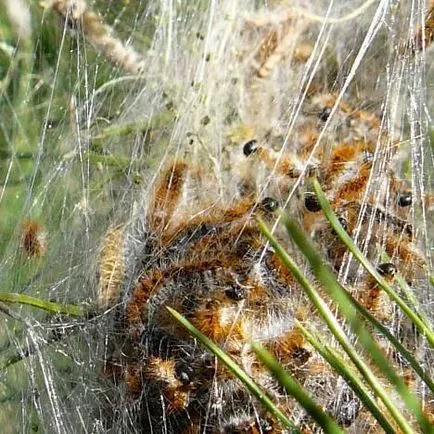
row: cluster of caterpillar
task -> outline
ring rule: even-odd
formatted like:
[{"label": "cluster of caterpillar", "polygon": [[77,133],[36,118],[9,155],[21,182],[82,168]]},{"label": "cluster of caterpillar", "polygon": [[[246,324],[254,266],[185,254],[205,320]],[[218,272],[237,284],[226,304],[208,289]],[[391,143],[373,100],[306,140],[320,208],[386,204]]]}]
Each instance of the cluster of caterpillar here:
[{"label": "cluster of caterpillar", "polygon": [[[424,274],[426,259],[417,246],[417,232],[410,221],[414,206],[411,186],[393,171],[393,160],[399,150],[399,141],[377,112],[361,108],[340,92],[331,92],[318,80],[311,80],[293,118],[290,133],[284,138],[267,124],[266,111],[274,105],[266,90],[271,84],[270,78],[289,57],[301,72],[314,49],[297,41],[309,24],[308,17],[286,13],[279,19],[247,18],[243,37],[256,42],[242,83],[245,95],[241,125],[227,127],[233,133],[231,149],[224,157],[230,170],[218,172],[188,156],[173,158],[161,171],[147,194],[146,208],[115,243],[128,253],[128,236],[137,244],[132,266],[119,266],[119,255],[113,253],[114,231],[109,232],[110,250],[103,244],[101,266],[109,282],[102,281],[100,288],[110,288],[110,302],[117,298],[115,332],[110,340],[105,372],[118,387],[123,387],[133,413],[131,431],[162,433],[281,433],[288,432],[265,412],[234,375],[196,342],[169,314],[166,307],[172,307],[189,319],[198,330],[218,344],[253,378],[305,434],[321,431],[296,401],[285,392],[256,358],[250,346],[251,341],[261,342],[334,419],[350,433],[381,432],[381,428],[348,386],[319,356],[296,327],[296,321],[313,326],[324,336],[332,339],[297,282],[265,240],[254,219],[258,214],[271,225],[276,221],[275,211],[280,207],[295,216],[334,269],[351,288],[353,294],[374,316],[385,324],[416,353],[421,344],[408,323],[371,277],[362,272],[328,224],[311,187],[311,178],[317,178],[341,223],[385,278],[392,282],[398,270],[413,287]],[[384,346],[396,371],[413,384],[413,371]],[[303,261],[296,249],[277,229],[276,235],[302,267]],[[222,197],[215,193],[215,185],[230,185],[229,191]],[[432,417],[432,396],[425,396],[425,412]],[[234,139],[240,130],[248,132],[242,140]],[[409,423],[418,431],[417,423],[408,415]],[[418,394],[425,394],[416,381],[414,386]],[[118,276],[111,263],[115,263],[122,276]]]}]

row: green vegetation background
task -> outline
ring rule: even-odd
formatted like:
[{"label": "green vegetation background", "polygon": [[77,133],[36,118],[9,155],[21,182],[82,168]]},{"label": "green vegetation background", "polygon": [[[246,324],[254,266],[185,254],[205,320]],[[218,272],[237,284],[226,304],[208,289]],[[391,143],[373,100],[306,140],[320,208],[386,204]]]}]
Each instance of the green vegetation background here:
[{"label": "green vegetation background", "polygon": [[[44,8],[42,2],[33,0],[29,2],[31,18],[31,40],[19,41],[2,3],[0,3],[0,291],[19,292],[60,301],[81,302],[92,296],[83,284],[93,272],[89,270],[90,259],[98,245],[98,240],[119,205],[116,200],[119,189],[135,188],[141,184],[141,161],[131,161],[131,150],[136,134],[123,133],[122,143],[89,139],[109,127],[121,117],[136,82],[124,78],[127,74],[111,64],[87,42],[80,31],[66,26],[61,16]],[[42,381],[42,372],[37,362],[33,373],[25,360],[0,373],[0,432],[5,433],[43,431],[33,408],[35,403],[31,385]],[[147,52],[154,30],[154,18],[146,16],[148,2],[143,0],[89,1],[89,6],[100,14],[121,41],[129,41],[138,52]],[[0,361],[26,343],[25,324],[0,313]],[[47,252],[42,258],[28,258],[21,244],[21,227],[28,219],[37,222],[45,232]],[[55,365],[56,371],[64,376],[63,381],[80,378],[68,359],[47,349],[47,359]],[[21,316],[48,322],[47,314],[21,307]],[[90,108],[94,93],[99,91],[104,102]],[[74,273],[70,283],[64,280]],[[133,129],[133,133],[149,135]],[[46,330],[37,330],[43,337]]]}]

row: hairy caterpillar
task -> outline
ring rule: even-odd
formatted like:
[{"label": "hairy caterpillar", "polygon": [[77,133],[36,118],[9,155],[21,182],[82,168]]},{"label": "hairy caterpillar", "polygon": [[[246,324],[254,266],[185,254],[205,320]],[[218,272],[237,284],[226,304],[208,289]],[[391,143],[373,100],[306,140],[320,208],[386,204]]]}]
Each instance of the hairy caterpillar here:
[{"label": "hairy caterpillar", "polygon": [[[200,331],[219,344],[256,380],[305,433],[319,430],[294,400],[289,398],[256,360],[248,344],[252,340],[260,341],[349,433],[376,432],[380,429],[354,394],[306,342],[295,326],[295,320],[312,324],[327,334],[297,283],[265,241],[254,221],[258,213],[271,224],[275,221],[274,211],[280,206],[295,217],[316,242],[321,252],[368,310],[404,340],[408,340],[410,326],[372,279],[359,269],[327,223],[311,190],[311,178],[317,177],[342,224],[384,276],[392,282],[398,270],[413,287],[423,281],[427,260],[417,244],[418,231],[412,223],[416,201],[410,183],[399,176],[401,136],[398,101],[385,99],[381,108],[371,109],[367,92],[359,89],[365,82],[351,83],[352,63],[343,75],[339,70],[328,76],[332,61],[323,53],[330,47],[319,38],[327,29],[327,17],[317,29],[309,15],[295,8],[279,8],[231,22],[233,46],[219,39],[218,29],[210,30],[206,41],[215,43],[215,52],[204,57],[206,63],[223,54],[218,48],[232,46],[227,70],[223,64],[207,78],[197,73],[191,83],[193,95],[201,97],[196,113],[201,113],[200,122],[188,112],[181,112],[176,122],[196,125],[197,132],[188,132],[190,147],[176,147],[176,156],[166,160],[146,194],[146,205],[130,224],[130,233],[125,236],[130,265],[117,310],[115,335],[109,344],[106,372],[118,386],[124,385],[136,418],[132,429],[144,432],[197,433],[202,432],[249,433],[286,432],[262,410],[230,372],[199,346],[167,313],[165,306],[173,307],[188,318]],[[228,104],[231,112],[222,117],[213,101],[224,82],[229,90],[218,102]],[[402,52],[403,44],[393,43],[388,54],[398,62],[412,62]],[[407,366],[394,361],[396,369],[411,382],[413,377]],[[416,335],[407,342],[414,352],[421,346]],[[214,149],[213,140],[221,127],[225,136]],[[385,20],[397,19],[393,11],[380,10]],[[285,239],[287,250],[300,260],[296,249]],[[398,94],[403,90],[391,83],[388,87]],[[233,12],[229,5],[221,5],[222,11]],[[205,123],[201,108],[210,112]],[[426,397],[428,414],[433,397]],[[385,88],[379,79],[378,88]]]}]

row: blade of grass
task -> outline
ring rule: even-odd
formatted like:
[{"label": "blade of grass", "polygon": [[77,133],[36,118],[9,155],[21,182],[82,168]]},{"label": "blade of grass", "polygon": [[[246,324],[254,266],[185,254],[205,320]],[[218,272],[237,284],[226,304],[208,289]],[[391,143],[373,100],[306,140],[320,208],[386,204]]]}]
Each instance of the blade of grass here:
[{"label": "blade of grass", "polygon": [[251,345],[254,351],[259,359],[275,377],[279,384],[283,386],[290,396],[293,396],[303,407],[318,424],[318,425],[322,427],[325,433],[335,434],[343,432],[330,416],[325,413],[312,399],[294,379],[287,373],[264,347],[258,343],[253,342]]},{"label": "blade of grass", "polygon": [[[364,327],[360,318],[345,295],[345,291],[341,289],[334,274],[327,268],[313,245],[307,239],[294,221],[283,215],[283,222],[289,234],[309,261],[316,276],[323,286],[338,304],[341,309],[341,313],[348,319],[353,331],[378,367],[390,378],[410,410],[414,413],[422,428],[426,433],[427,422],[423,415],[417,399],[410,392],[400,377],[395,374],[368,331]],[[394,403],[389,395],[369,367],[359,355],[354,347],[350,342],[336,319],[326,304],[304,276],[298,266],[290,257],[270,232],[263,221],[258,219],[262,231],[284,263],[297,279],[329,328],[369,385],[382,401],[403,432],[410,434],[413,430],[402,413]]]},{"label": "blade of grass", "polygon": [[44,300],[24,294],[12,293],[0,292],[0,301],[7,303],[14,303],[28,305],[53,313],[60,314],[64,314],[76,317],[82,316],[84,313],[83,309],[79,306],[66,304],[61,304]]},{"label": "blade of grass", "polygon": [[[346,295],[351,302],[362,316],[376,328],[383,336],[387,338],[392,345],[396,348],[398,352],[409,364],[427,386],[434,392],[434,382],[429,373],[422,368],[422,367],[413,356],[386,327],[373,317],[365,307],[353,297],[349,291],[346,291]],[[402,289],[410,301],[412,302],[413,306],[417,306],[417,301],[409,289],[404,279],[399,274],[395,278]],[[391,259],[385,254],[382,258],[386,262]]]},{"label": "blade of grass", "polygon": [[427,339],[431,346],[434,348],[434,332],[430,326],[424,322],[422,318],[413,311],[401,298],[377,271],[374,267],[353,242],[351,238],[343,228],[333,211],[324,194],[318,181],[314,179],[313,183],[313,187],[326,217],[342,242],[345,244],[348,249],[354,256],[375,279],[380,286],[397,304],[405,314]]},{"label": "blade of grass", "polygon": [[[377,345],[374,339],[368,330],[364,325],[360,316],[354,308],[348,295],[348,291],[340,285],[334,273],[325,263],[323,259],[313,244],[304,234],[296,222],[284,216],[284,224],[288,232],[308,260],[314,273],[319,281],[336,303],[343,315],[366,352],[400,395],[409,410],[413,413],[423,432],[427,433],[432,432],[430,423],[424,415],[418,398],[409,389],[402,378],[397,374],[395,370],[389,363],[383,352]],[[386,393],[389,403],[391,402],[390,397]]]},{"label": "blade of grass", "polygon": [[297,323],[297,328],[302,332],[306,339],[316,350],[336,371],[347,383],[348,385],[360,399],[366,409],[368,409],[384,430],[386,434],[395,434],[395,430],[385,416],[383,411],[379,407],[375,399],[373,398],[363,382],[349,367],[348,362],[343,359],[336,350],[326,347],[321,344],[319,339],[315,338],[311,333],[298,322]]},{"label": "blade of grass", "polygon": [[[395,277],[397,284],[404,294],[408,301],[412,303],[411,310],[415,310],[423,322],[430,328],[430,322],[428,318],[425,313],[421,311],[420,306],[410,287],[399,272]],[[390,257],[386,260],[390,262]]]},{"label": "blade of grass", "polygon": [[[383,336],[387,338],[392,345],[396,348],[398,352],[408,363],[425,384],[434,392],[434,382],[428,372],[424,370],[413,356],[399,341],[392,333],[370,314],[366,308],[353,297],[349,291],[346,291],[347,296],[351,302],[365,319],[373,325]],[[412,293],[404,279],[398,274],[395,279],[407,298],[416,309],[417,304],[418,304],[416,299]],[[385,253],[383,252],[381,261],[386,262],[390,261],[390,257]],[[427,318],[421,315],[421,317],[427,324],[428,322]]]},{"label": "blade of grass", "polygon": [[174,119],[175,115],[173,112],[168,111],[159,114],[150,119],[136,121],[128,123],[112,125],[104,129],[98,134],[91,137],[92,142],[96,141],[97,142],[103,141],[113,137],[121,137],[129,135],[129,134],[145,132],[151,129],[161,127],[168,124]]},{"label": "blade of grass", "polygon": [[412,368],[418,375],[425,384],[429,387],[432,392],[434,392],[434,382],[427,371],[425,371],[413,356],[399,341],[391,332],[370,314],[365,307],[356,300],[352,295],[348,293],[348,297],[359,312],[363,316],[384,336],[388,339],[397,350],[404,359],[409,363]]},{"label": "blade of grass", "polygon": [[195,328],[189,321],[176,311],[170,307],[166,307],[170,314],[194,337],[200,342],[213,354],[231,370],[237,377],[271,414],[282,423],[282,425],[289,429],[291,433],[301,433],[295,425],[266,395],[247,373],[240,368],[223,350],[214,343]]}]

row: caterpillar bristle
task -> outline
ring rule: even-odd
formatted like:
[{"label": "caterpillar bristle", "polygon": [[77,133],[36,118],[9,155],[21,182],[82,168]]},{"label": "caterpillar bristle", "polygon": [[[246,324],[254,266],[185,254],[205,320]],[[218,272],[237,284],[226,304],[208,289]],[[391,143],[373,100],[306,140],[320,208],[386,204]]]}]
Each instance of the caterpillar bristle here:
[{"label": "caterpillar bristle", "polygon": [[[143,187],[143,206],[127,224],[128,233],[109,232],[103,248],[101,284],[105,304],[114,304],[118,285],[124,285],[124,293],[117,292],[119,307],[113,340],[119,351],[109,355],[123,372],[112,376],[126,385],[125,402],[133,403],[135,416],[146,428],[158,433],[285,433],[289,431],[264,411],[231,371],[204,348],[167,312],[170,306],[188,319],[201,333],[221,347],[305,433],[321,433],[321,429],[257,359],[250,341],[259,341],[339,425],[350,433],[380,432],[379,424],[344,380],[322,358],[304,336],[299,323],[313,328],[332,349],[338,346],[299,284],[259,230],[256,217],[266,220],[274,234],[333,311],[337,322],[344,321],[325,290],[316,280],[305,259],[277,222],[281,210],[295,217],[344,286],[379,321],[399,336],[412,328],[407,319],[369,273],[363,271],[329,223],[314,192],[313,177],[318,180],[341,225],[390,285],[396,288],[395,274],[399,274],[410,285],[418,281],[428,261],[419,248],[415,196],[398,165],[403,139],[392,121],[386,125],[385,111],[392,109],[366,100],[368,96],[336,71],[332,78],[327,76],[331,55],[311,73],[320,48],[310,42],[319,32],[313,14],[282,7],[268,10],[268,16],[249,16],[231,32],[235,46],[230,51],[231,65],[221,64],[212,71],[220,81],[208,89],[204,69],[210,74],[215,56],[223,56],[224,49],[203,56],[203,65],[188,88],[192,95],[188,109],[179,112],[173,134],[189,141],[187,146],[176,143],[149,185]],[[412,390],[424,393],[407,366],[401,365],[385,338],[373,331],[379,347]],[[378,381],[396,398],[410,425],[418,432],[418,425],[377,368]],[[131,238],[129,262],[119,266],[116,259],[125,256],[113,247]],[[230,89],[227,96],[214,105],[213,97],[220,88]],[[189,111],[196,103],[200,109],[191,119]],[[219,39],[210,28],[208,37]],[[369,365],[375,368],[368,355],[364,355]],[[358,341],[350,332],[348,340]],[[320,25],[329,25],[327,16]],[[220,70],[227,72],[222,80]]]}]

